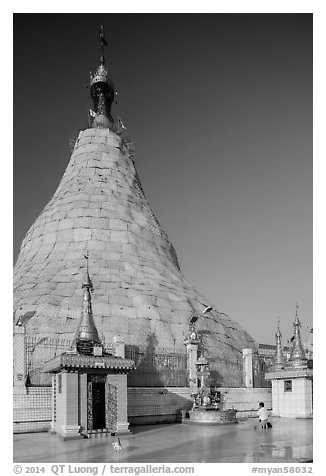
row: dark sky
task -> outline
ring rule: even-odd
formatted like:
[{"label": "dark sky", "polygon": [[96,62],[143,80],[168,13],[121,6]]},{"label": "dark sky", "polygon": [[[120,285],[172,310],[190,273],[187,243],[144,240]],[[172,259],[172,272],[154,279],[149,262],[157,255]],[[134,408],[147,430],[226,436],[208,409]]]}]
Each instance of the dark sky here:
[{"label": "dark sky", "polygon": [[97,36],[101,23],[105,25],[109,46],[106,56],[110,74],[118,90],[118,104],[113,106],[113,115],[122,117],[136,148],[136,166],[146,195],[156,216],[176,248],[182,270],[187,279],[219,309],[229,314],[260,342],[273,343],[277,320],[280,316],[284,340],[291,336],[296,301],[299,305],[304,339],[307,335],[306,323],[312,324],[312,14],[14,14],[14,261],[17,256],[21,242],[27,231],[55,191],[70,158],[69,142],[79,128],[87,127],[87,109],[92,106],[88,96],[89,71],[98,65],[99,53]]}]

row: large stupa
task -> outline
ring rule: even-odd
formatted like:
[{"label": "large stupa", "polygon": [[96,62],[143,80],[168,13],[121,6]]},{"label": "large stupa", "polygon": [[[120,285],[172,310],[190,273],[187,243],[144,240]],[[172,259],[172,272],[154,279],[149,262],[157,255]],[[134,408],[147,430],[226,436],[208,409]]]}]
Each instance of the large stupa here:
[{"label": "large stupa", "polygon": [[[101,336],[111,342],[116,334],[123,338],[126,344],[145,346],[150,342],[157,347],[184,352],[184,336],[188,335],[190,318],[198,315],[197,328],[205,354],[215,364],[222,379],[227,369],[226,363],[240,361],[242,348],[253,348],[255,344],[251,336],[225,314],[218,311],[186,281],[180,269],[174,248],[154,215],[146,198],[135,168],[133,154],[122,123],[117,128],[112,124],[111,107],[115,94],[114,86],[109,76],[104,57],[104,35],[101,29],[100,42],[102,53],[99,64],[90,81],[90,90],[94,105],[89,128],[81,131],[75,143],[69,164],[55,193],[24,237],[14,272],[14,323],[24,324],[27,335],[73,339],[80,317],[82,298],[81,281],[84,275],[86,254],[95,292],[92,297],[94,321]],[[214,308],[204,312],[208,306]]]}]

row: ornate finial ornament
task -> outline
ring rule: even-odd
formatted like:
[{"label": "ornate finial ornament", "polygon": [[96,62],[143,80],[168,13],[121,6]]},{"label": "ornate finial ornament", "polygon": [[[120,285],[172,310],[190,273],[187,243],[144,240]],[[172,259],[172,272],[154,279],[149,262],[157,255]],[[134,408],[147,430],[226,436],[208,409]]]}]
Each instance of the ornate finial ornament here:
[{"label": "ornate finial ornament", "polygon": [[279,316],[277,321],[278,323],[276,335],[279,336],[277,335],[281,336],[280,325],[280,319]]},{"label": "ornate finial ornament", "polygon": [[276,352],[275,357],[273,362],[273,366],[275,370],[279,370],[285,367],[285,359],[283,353],[282,344],[282,340],[281,342],[282,335],[280,329],[280,320],[278,317],[278,325],[277,330],[275,335],[276,345]]},{"label": "ornate finial ornament", "polygon": [[105,61],[104,54],[104,46],[108,46],[108,44],[105,38],[104,25],[101,25],[100,31],[99,34],[99,39],[100,43],[101,53],[100,63],[104,65]]},{"label": "ornate finial ornament", "polygon": [[89,270],[88,263],[89,255],[88,250],[84,256],[84,257],[86,260],[86,272],[83,285],[82,284],[82,288],[88,288],[90,292],[93,292],[94,290],[92,282],[89,275]]},{"label": "ornate finial ornament", "polygon": [[294,340],[292,349],[288,364],[292,367],[297,367],[301,368],[307,366],[307,359],[301,342],[300,329],[301,324],[298,315],[299,304],[296,304],[296,316],[293,324],[294,328]]},{"label": "ornate finial ornament", "polygon": [[88,252],[84,256],[86,260],[86,273],[84,281],[82,285],[82,289],[84,290],[83,303],[83,307],[81,319],[76,333],[75,339],[77,351],[82,354],[92,355],[93,353],[94,344],[98,345],[101,344],[97,330],[94,322],[93,317],[91,298],[91,294],[89,293],[93,291],[93,285],[89,275],[88,264]]},{"label": "ornate finial ornament", "polygon": [[93,107],[95,115],[92,118],[92,128],[109,128],[113,123],[113,119],[111,115],[111,106],[115,96],[115,91],[113,83],[108,75],[108,70],[105,64],[104,47],[109,45],[108,44],[105,38],[104,26],[102,24],[99,34],[100,47],[101,51],[100,62],[94,74],[90,73],[90,91],[94,106]]}]

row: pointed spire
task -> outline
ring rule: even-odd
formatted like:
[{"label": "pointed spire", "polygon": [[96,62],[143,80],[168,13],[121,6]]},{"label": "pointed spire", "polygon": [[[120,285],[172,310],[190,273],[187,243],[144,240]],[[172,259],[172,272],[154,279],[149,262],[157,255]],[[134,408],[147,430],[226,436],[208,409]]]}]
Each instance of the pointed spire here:
[{"label": "pointed spire", "polygon": [[111,115],[111,106],[115,96],[115,90],[112,82],[108,75],[108,70],[105,64],[104,47],[109,45],[108,44],[105,38],[104,26],[102,24],[99,34],[99,39],[101,51],[100,62],[94,74],[90,73],[90,91],[94,106],[93,106],[95,115],[92,121],[92,128],[109,128],[113,123],[113,119]]},{"label": "pointed spire", "polygon": [[100,64],[105,64],[104,50],[104,46],[108,46],[108,44],[105,38],[104,25],[101,25],[99,36],[101,52]]},{"label": "pointed spire", "polygon": [[84,256],[86,260],[86,272],[84,282],[82,285],[82,289],[84,289],[83,303],[83,307],[81,319],[77,330],[75,338],[77,351],[80,353],[89,355],[93,354],[93,350],[94,344],[101,344],[99,337],[93,318],[92,306],[91,299],[91,294],[90,294],[93,290],[93,285],[89,275],[88,264],[88,253]]},{"label": "pointed spire", "polygon": [[86,261],[86,271],[83,286],[82,284],[82,288],[88,288],[90,292],[92,292],[94,291],[92,282],[89,275],[89,268],[88,264],[89,254],[87,250],[86,253],[84,256],[84,257]]},{"label": "pointed spire", "polygon": [[300,333],[300,328],[301,324],[298,315],[299,304],[296,304],[296,316],[293,324],[294,328],[294,340],[292,348],[290,357],[288,363],[292,367],[296,367],[301,368],[307,366],[307,359],[302,345]]},{"label": "pointed spire", "polygon": [[276,345],[276,352],[273,363],[273,366],[275,370],[279,370],[285,367],[285,360],[283,352],[282,343],[282,335],[280,329],[280,319],[278,319],[278,324],[277,331],[275,335]]}]

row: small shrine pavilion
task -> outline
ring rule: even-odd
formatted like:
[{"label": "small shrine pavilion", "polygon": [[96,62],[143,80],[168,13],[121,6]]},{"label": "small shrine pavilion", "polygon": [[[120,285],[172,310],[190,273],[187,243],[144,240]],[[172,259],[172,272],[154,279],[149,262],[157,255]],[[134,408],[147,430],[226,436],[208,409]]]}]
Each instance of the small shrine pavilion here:
[{"label": "small shrine pavilion", "polygon": [[311,418],[313,414],[313,370],[309,367],[307,358],[301,341],[300,330],[301,324],[298,315],[298,304],[296,307],[296,316],[293,323],[294,331],[294,336],[292,350],[287,362],[284,356],[282,348],[282,337],[279,325],[275,336],[276,340],[276,352],[272,368],[264,377],[271,380],[272,384],[272,404],[274,416],[300,418]]},{"label": "small shrine pavilion", "polygon": [[54,358],[45,364],[43,370],[52,373],[52,415],[51,430],[66,439],[80,437],[104,436],[113,433],[123,433],[129,431],[129,424],[127,420],[127,372],[134,367],[134,362],[124,358],[124,346],[117,346],[116,356],[106,352],[100,339],[94,322],[92,309],[91,294],[93,287],[87,267],[87,271],[82,288],[84,292],[82,315],[75,336],[72,349]]}]

